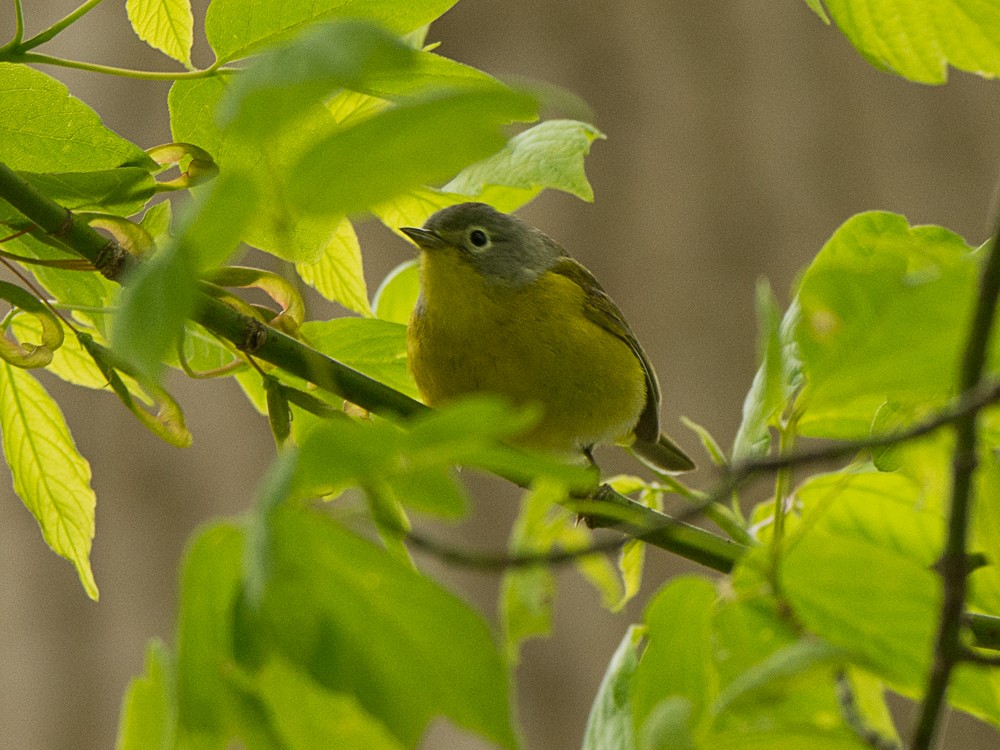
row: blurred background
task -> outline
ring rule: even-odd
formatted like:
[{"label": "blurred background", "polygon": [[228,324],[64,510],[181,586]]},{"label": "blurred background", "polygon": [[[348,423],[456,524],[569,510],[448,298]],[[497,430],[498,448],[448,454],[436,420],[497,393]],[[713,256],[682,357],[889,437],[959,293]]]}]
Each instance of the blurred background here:
[{"label": "blurred background", "polygon": [[[835,29],[824,26],[802,1],[693,3],[676,0],[507,0],[463,0],[429,32],[444,54],[499,76],[522,76],[561,85],[586,99],[608,140],[595,143],[587,166],[597,199],[593,205],[547,192],[520,214],[552,236],[593,271],[621,306],[660,373],[665,428],[706,465],[697,441],[678,421],[683,414],[707,427],[725,447],[731,445],[755,366],[754,284],[766,276],[784,305],[794,279],[838,226],[855,212],[878,208],[904,214],[910,222],[943,224],[976,245],[988,236],[994,212],[1000,148],[996,139],[1000,84],[956,72],[947,86],[927,88],[872,69]],[[111,395],[83,392],[48,377],[82,452],[91,462],[99,501],[92,561],[101,591],[100,604],[87,600],[70,565],[52,554],[5,478],[0,477],[0,732],[4,746],[58,750],[113,747],[120,699],[129,678],[140,672],[147,638],[172,638],[178,560],[193,529],[210,518],[242,513],[252,505],[256,483],[274,454],[268,428],[233,384],[175,379],[170,386],[185,409],[196,445],[186,452],[168,447],[143,430]],[[518,672],[518,702],[530,749],[569,750],[579,747],[587,712],[608,660],[628,624],[640,618],[645,599],[666,577],[698,567],[653,549],[643,593],[621,616],[603,612],[596,594],[569,570],[561,573],[553,638],[527,645]],[[170,141],[165,85],[47,67],[114,129],[145,148]],[[71,58],[150,70],[172,69],[170,61],[145,46],[132,34],[122,2],[106,2],[42,51]],[[474,518],[460,527],[433,531],[454,542],[489,549],[502,548],[516,508],[516,496],[498,483],[469,477],[477,500]],[[406,244],[377,225],[361,229],[369,289],[410,253]],[[497,577],[449,569],[423,557],[423,564],[495,620]],[[950,721],[944,747],[973,750],[998,747],[997,732],[963,716]],[[29,35],[75,9],[72,0],[31,0],[25,3]],[[433,727],[426,748],[480,748],[483,744],[446,726]],[[607,450],[597,456],[606,471],[639,470],[628,458]],[[0,41],[14,29],[10,2],[0,12]],[[197,40],[195,62],[211,62],[206,43]],[[195,0],[197,25],[204,19],[204,0]],[[904,728],[913,712],[899,702]]]}]

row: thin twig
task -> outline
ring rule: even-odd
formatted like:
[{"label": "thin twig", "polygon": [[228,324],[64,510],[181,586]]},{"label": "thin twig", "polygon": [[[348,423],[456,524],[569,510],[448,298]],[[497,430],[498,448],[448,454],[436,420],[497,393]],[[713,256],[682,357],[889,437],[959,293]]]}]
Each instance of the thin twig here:
[{"label": "thin twig", "polygon": [[[964,654],[961,638],[969,566],[967,556],[968,531],[973,495],[973,479],[977,463],[977,406],[954,419],[956,441],[953,458],[953,478],[945,547],[937,566],[943,584],[943,597],[931,668],[926,692],[916,724],[911,745],[912,750],[930,750],[934,742],[952,671]],[[959,389],[962,394],[971,394],[981,387],[1000,288],[1000,221],[981,276],[979,293],[959,376]]]},{"label": "thin twig", "polygon": [[62,31],[70,26],[87,13],[102,3],[104,0],[88,0],[62,19],[53,24],[49,27],[41,32],[17,45],[19,49],[28,50],[38,46],[50,40]]},{"label": "thin twig", "polygon": [[431,554],[444,562],[454,564],[469,569],[492,573],[513,569],[543,565],[548,566],[571,562],[586,556],[616,551],[625,545],[630,539],[626,537],[603,540],[579,548],[520,553],[506,553],[486,552],[453,546],[411,530],[405,534],[405,540],[414,546]]}]

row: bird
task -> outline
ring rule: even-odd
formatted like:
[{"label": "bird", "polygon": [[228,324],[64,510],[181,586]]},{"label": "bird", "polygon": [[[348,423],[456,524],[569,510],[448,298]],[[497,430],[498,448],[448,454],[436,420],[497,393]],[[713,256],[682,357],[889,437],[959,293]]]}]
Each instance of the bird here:
[{"label": "bird", "polygon": [[654,367],[616,304],[590,272],[547,235],[518,218],[476,201],[445,207],[430,216],[422,227],[399,228],[420,250],[420,291],[407,328],[407,363],[425,403],[435,407],[472,394],[496,394],[515,407],[539,408],[539,421],[515,442],[524,447],[567,456],[585,456],[592,464],[595,445],[618,443],[655,470],[666,474],[693,470],[696,464],[669,438],[660,432],[659,411],[661,393]]}]

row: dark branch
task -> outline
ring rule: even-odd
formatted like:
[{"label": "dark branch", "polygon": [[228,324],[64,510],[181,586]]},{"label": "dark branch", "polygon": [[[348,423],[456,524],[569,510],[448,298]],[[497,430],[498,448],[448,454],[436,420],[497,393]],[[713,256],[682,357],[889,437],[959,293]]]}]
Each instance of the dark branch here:
[{"label": "dark branch", "polygon": [[[969,569],[967,562],[968,529],[973,497],[973,480],[977,462],[977,407],[954,419],[956,441],[953,458],[953,481],[945,547],[937,567],[942,579],[943,598],[930,675],[911,744],[912,750],[929,750],[933,745],[952,672],[965,653],[961,639],[964,607]],[[997,227],[981,276],[979,293],[959,376],[959,389],[963,397],[975,393],[981,386],[1000,288],[1000,221]]]}]

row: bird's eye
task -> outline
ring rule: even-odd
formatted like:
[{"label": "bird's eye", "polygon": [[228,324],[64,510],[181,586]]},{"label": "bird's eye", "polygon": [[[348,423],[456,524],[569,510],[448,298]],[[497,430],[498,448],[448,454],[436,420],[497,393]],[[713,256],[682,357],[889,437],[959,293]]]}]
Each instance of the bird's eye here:
[{"label": "bird's eye", "polygon": [[469,240],[474,247],[479,248],[485,248],[489,243],[489,238],[485,231],[478,229],[473,229],[469,234]]}]

